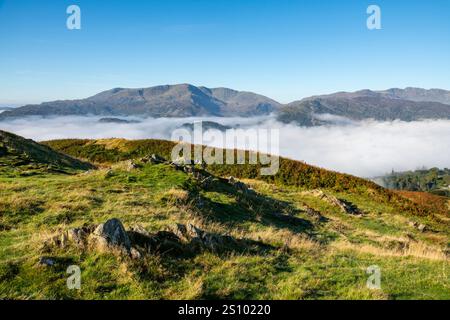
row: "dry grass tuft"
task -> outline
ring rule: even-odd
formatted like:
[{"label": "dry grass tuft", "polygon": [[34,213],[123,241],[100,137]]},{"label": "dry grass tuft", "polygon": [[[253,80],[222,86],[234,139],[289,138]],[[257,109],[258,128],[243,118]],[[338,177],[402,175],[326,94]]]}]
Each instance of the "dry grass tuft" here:
[{"label": "dry grass tuft", "polygon": [[379,256],[392,257],[408,257],[408,256],[425,259],[434,260],[444,261],[449,260],[445,253],[441,249],[429,246],[421,242],[406,242],[407,245],[403,248],[399,248],[389,249],[366,244],[353,244],[347,241],[336,241],[338,242],[333,242],[330,246],[332,249],[340,251],[347,251],[347,250]]}]

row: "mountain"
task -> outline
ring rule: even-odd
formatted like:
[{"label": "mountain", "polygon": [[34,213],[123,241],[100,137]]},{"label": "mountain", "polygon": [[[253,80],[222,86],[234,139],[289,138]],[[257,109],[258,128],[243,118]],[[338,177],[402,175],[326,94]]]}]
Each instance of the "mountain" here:
[{"label": "mountain", "polygon": [[0,130],[0,168],[8,170],[13,168],[19,171],[34,171],[38,169],[61,170],[84,170],[93,169],[94,166],[90,164],[71,157],[62,153],[55,151],[47,146],[43,145],[8,132]]},{"label": "mountain", "polygon": [[347,118],[353,120],[373,119],[383,121],[396,119],[406,121],[411,121],[425,119],[450,119],[450,91],[435,89],[429,90],[414,88],[409,88],[405,89],[391,89],[384,91],[377,91],[365,90],[354,92],[341,92],[333,94],[320,96],[315,96],[291,103],[281,108],[278,113],[278,119],[283,122],[287,123],[292,122],[307,126],[319,125],[327,122],[327,115]]},{"label": "mountain", "polygon": [[406,100],[420,102],[438,102],[444,104],[450,104],[450,91],[439,89],[429,89],[429,90],[421,88],[408,87],[404,89],[394,88],[379,91],[363,90],[352,92],[338,92],[333,94],[313,96],[300,100],[300,102],[303,101],[319,99],[328,99],[326,98],[335,99],[351,99],[363,97],[370,97],[394,99]]},{"label": "mountain", "polygon": [[379,93],[387,98],[401,99],[420,102],[423,101],[437,102],[450,105],[450,91],[439,89],[433,89],[425,90],[427,89],[409,87],[405,89],[400,89],[396,88],[390,89],[383,91],[377,91]]},{"label": "mountain", "polygon": [[307,126],[322,125],[341,118],[356,120],[373,119],[382,121],[395,120],[411,121],[425,119],[450,119],[450,91],[435,89],[428,90],[419,88],[391,89],[380,91],[363,90],[355,92],[340,92],[328,95],[314,96],[284,105],[264,96],[249,92],[238,91],[226,88],[214,88],[198,87],[187,84],[168,85],[139,89],[118,88],[102,92],[86,99],[46,102],[39,105],[29,105],[5,111],[0,114],[0,120],[17,117],[32,116],[47,116],[92,115],[108,117],[134,116],[145,117],[177,117],[210,116],[230,117],[239,116],[247,117],[276,113],[279,121],[286,123],[294,122],[300,125]]},{"label": "mountain", "polygon": [[[430,299],[449,299],[448,276],[444,271],[448,268],[450,232],[446,199],[428,194],[401,194],[383,188],[367,180],[322,169],[300,162],[281,158],[279,173],[270,177],[259,176],[258,165],[237,165],[197,166],[174,164],[168,160],[174,143],[170,141],[110,139],[94,140],[80,140],[71,139],[44,142],[55,150],[94,161],[102,165],[97,169],[71,175],[43,171],[31,176],[10,177],[0,170],[0,299],[116,300],[248,299],[253,300],[282,299],[294,300],[307,299],[419,299],[425,296]],[[390,278],[379,291],[367,286],[367,280],[374,265]],[[67,286],[77,282],[67,280],[75,265],[82,271],[81,290],[69,290]],[[41,146],[13,135],[16,148],[28,149]]]},{"label": "mountain", "polygon": [[118,88],[102,92],[86,99],[48,102],[37,105],[29,105],[1,113],[0,119],[28,116],[56,116],[79,115],[122,116],[167,117],[214,116],[249,116],[267,114],[279,108],[280,104],[266,97],[249,92],[242,92],[224,88],[216,88],[212,89],[185,84],[178,85],[166,85],[140,89],[132,89]]},{"label": "mountain", "polygon": [[10,107],[4,107],[0,106],[0,113],[1,113],[5,111],[9,111],[14,109]]}]

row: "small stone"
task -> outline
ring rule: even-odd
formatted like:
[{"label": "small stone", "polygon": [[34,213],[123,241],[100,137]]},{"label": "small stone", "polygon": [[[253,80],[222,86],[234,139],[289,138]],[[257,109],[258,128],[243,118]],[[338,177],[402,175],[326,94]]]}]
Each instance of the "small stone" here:
[{"label": "small stone", "polygon": [[131,171],[137,168],[137,164],[135,163],[133,162],[135,161],[129,160],[126,162],[127,170],[127,171]]},{"label": "small stone", "polygon": [[410,227],[415,228],[416,228],[418,224],[415,222],[410,221],[409,224]]},{"label": "small stone", "polygon": [[113,176],[114,175],[113,170],[109,169],[108,169],[105,174],[105,178],[109,178]]},{"label": "small stone", "polygon": [[137,260],[142,258],[142,256],[140,252],[135,248],[131,248],[130,253],[131,258]]},{"label": "small stone", "polygon": [[166,162],[166,160],[162,157],[158,155],[154,154],[153,154],[149,156],[149,162],[153,164],[160,164]]},{"label": "small stone", "polygon": [[424,224],[420,224],[417,228],[420,232],[422,232],[426,231],[426,226]]},{"label": "small stone", "polygon": [[39,264],[43,266],[52,266],[56,265],[56,261],[54,259],[46,257],[40,257],[39,260]]}]

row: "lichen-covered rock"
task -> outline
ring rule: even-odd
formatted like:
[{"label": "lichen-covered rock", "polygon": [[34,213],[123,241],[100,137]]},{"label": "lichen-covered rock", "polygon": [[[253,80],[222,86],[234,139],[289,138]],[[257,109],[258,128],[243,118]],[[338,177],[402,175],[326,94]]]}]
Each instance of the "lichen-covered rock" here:
[{"label": "lichen-covered rock", "polygon": [[179,238],[188,245],[194,250],[209,249],[209,250],[218,251],[223,248],[235,245],[236,243],[235,239],[229,236],[224,235],[220,235],[212,233],[206,232],[197,227],[192,224],[185,225],[177,224],[171,227],[171,231]]},{"label": "lichen-covered rock", "polygon": [[104,223],[97,226],[97,227],[91,235],[90,240],[96,246],[100,249],[104,250],[112,247],[116,247],[120,249],[125,249],[128,253],[131,248],[131,242],[125,229],[120,220],[116,219],[110,219]]}]

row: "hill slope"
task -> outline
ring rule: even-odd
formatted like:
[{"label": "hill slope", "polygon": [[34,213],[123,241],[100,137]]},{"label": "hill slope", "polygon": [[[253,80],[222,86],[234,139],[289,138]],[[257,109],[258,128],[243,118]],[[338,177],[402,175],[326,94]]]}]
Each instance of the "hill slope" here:
[{"label": "hill slope", "polygon": [[[325,188],[334,190],[338,192],[348,192],[365,195],[384,203],[388,203],[392,206],[418,216],[428,216],[433,217],[434,213],[413,204],[406,199],[370,181],[346,174],[335,172],[312,166],[302,162],[284,158],[280,158],[280,167],[278,173],[272,176],[260,176],[261,165],[209,165],[208,170],[220,176],[232,176],[244,179],[256,179],[280,185],[312,189]],[[65,139],[49,141],[43,143],[64,153],[102,165],[110,165],[117,162],[144,157],[150,154],[157,154],[169,160],[175,142],[150,139],[144,140],[109,139],[89,140]]]},{"label": "hill slope", "polygon": [[15,170],[20,168],[28,171],[39,168],[51,168],[55,170],[85,170],[92,169],[95,167],[88,163],[76,159],[56,151],[46,146],[10,133],[0,130],[0,166],[5,170],[14,168]]},{"label": "hill slope", "polygon": [[[163,155],[173,146],[171,142],[152,140],[138,141],[112,140],[61,140],[46,143],[68,152],[103,163],[103,168],[76,175],[66,175],[44,172],[37,176],[11,178],[0,173],[0,287],[0,299],[344,299],[449,299],[448,285],[448,212],[437,213],[432,206],[426,215],[412,216],[410,208],[417,207],[416,212],[422,212],[420,201],[410,202],[400,195],[392,196],[390,192],[367,181],[284,159],[279,176],[264,182],[251,167],[202,168],[189,166],[176,166],[158,157],[146,157],[150,151]],[[95,242],[107,226],[114,226],[128,248],[117,245],[99,247]],[[78,265],[81,271],[81,290],[68,290],[66,283],[69,265]],[[375,290],[366,287],[368,266],[380,267],[382,274],[381,289]],[[230,173],[253,178],[240,180],[223,178]],[[409,203],[408,207],[397,206],[401,198]],[[430,213],[442,217],[434,220]]]}]

